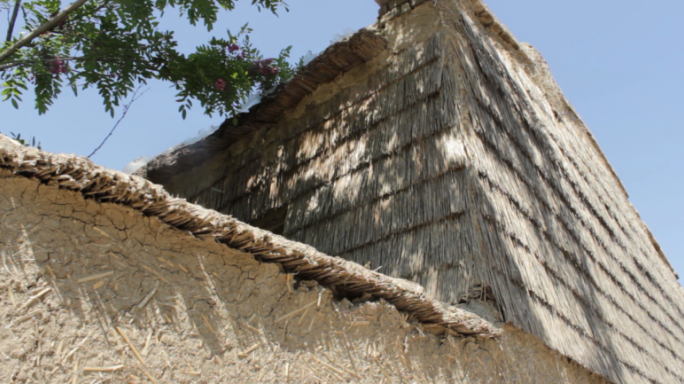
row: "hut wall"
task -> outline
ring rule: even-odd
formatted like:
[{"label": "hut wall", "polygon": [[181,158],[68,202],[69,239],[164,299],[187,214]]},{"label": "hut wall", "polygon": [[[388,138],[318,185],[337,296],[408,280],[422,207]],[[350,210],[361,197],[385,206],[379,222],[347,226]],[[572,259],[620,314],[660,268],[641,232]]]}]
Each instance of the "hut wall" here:
[{"label": "hut wall", "polygon": [[608,383],[543,345],[538,339],[507,325],[501,339],[463,338],[437,339],[387,303],[371,302],[360,304],[333,300],[331,292],[309,281],[297,282],[274,265],[256,262],[252,255],[236,251],[212,241],[203,241],[127,206],[84,199],[82,194],[19,176],[0,168],[0,349],[1,360],[0,383],[83,383],[98,382],[207,383],[211,382],[260,383],[348,383],[410,382],[421,383]]},{"label": "hut wall", "polygon": [[684,381],[684,294],[660,250],[630,203],[622,185],[576,112],[563,96],[536,50],[495,29],[481,8],[472,9],[471,2],[441,1],[431,2],[385,23],[386,36],[391,40],[386,53],[319,88],[277,124],[261,128],[232,147],[220,158],[210,160],[212,172],[179,175],[169,187],[194,201],[264,227],[280,230],[285,236],[388,274],[419,282],[434,298],[450,303],[462,302],[475,286],[489,286],[506,320],[543,340],[548,345],[617,383],[674,383]]}]

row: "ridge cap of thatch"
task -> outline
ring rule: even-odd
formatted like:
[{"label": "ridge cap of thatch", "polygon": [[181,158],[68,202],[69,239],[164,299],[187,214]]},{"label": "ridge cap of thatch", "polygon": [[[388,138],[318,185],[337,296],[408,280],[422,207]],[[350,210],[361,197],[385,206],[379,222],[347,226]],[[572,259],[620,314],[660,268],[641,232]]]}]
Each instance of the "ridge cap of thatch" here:
[{"label": "ridge cap of thatch", "polygon": [[124,205],[159,219],[166,224],[203,239],[212,239],[231,248],[251,254],[260,261],[279,264],[285,272],[296,273],[303,279],[315,280],[341,294],[352,296],[366,293],[393,304],[398,310],[408,313],[427,326],[430,331],[437,334],[450,334],[473,335],[490,338],[499,336],[501,331],[486,320],[474,313],[433,300],[425,294],[422,286],[402,279],[393,278],[367,269],[355,263],[326,255],[305,244],[299,243],[246,224],[231,217],[188,202],[184,199],[173,197],[160,186],[137,176],[107,169],[96,165],[88,159],[71,155],[55,154],[22,145],[0,133],[0,168],[8,169],[17,177],[28,177],[82,194],[87,198],[102,202]]}]

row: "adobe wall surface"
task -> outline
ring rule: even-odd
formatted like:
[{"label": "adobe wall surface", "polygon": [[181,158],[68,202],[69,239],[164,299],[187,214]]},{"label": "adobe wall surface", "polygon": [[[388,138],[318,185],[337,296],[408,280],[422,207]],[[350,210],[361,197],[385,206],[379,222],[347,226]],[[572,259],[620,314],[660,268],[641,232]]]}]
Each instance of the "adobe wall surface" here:
[{"label": "adobe wall surface", "polygon": [[0,169],[0,382],[28,383],[145,382],[172,383],[263,382],[331,383],[335,382],[568,383],[604,383],[527,335],[508,327],[500,340],[465,338],[438,339],[420,330],[419,326],[387,304],[373,302],[356,305],[332,299],[331,291],[281,273],[275,264],[260,264],[250,256],[210,241],[202,241],[127,207],[84,200],[82,195],[14,175]]}]

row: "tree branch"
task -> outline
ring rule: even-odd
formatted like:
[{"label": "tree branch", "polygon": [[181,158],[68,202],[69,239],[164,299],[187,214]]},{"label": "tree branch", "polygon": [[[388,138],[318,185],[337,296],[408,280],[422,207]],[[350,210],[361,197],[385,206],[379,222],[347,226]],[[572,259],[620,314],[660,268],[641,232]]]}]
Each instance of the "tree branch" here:
[{"label": "tree branch", "polygon": [[9,22],[8,32],[7,33],[6,42],[10,42],[12,37],[13,31],[17,17],[18,17],[19,10],[21,5],[21,0],[16,0],[15,3],[12,16]]},{"label": "tree branch", "polygon": [[131,101],[127,104],[123,106],[123,111],[122,115],[112,128],[109,133],[96,149],[89,155],[86,157],[90,158],[98,151],[113,134],[115,130],[119,124],[125,117],[132,104],[149,90],[149,88],[144,91],[139,95],[136,95],[142,87],[141,84],[134,92]]},{"label": "tree branch", "polygon": [[52,18],[19,40],[0,54],[0,63],[6,60],[10,57],[17,51],[29,43],[39,35],[57,26],[61,20],[68,16],[68,15],[87,2],[89,0],[77,0],[59,12]]}]

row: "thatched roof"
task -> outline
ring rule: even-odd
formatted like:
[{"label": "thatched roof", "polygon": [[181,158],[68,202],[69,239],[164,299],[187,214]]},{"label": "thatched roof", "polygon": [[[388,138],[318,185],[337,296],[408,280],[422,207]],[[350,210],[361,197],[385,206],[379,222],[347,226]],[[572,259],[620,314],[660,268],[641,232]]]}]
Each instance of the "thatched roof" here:
[{"label": "thatched roof", "polygon": [[215,133],[193,144],[156,157],[136,173],[162,185],[172,176],[195,167],[211,156],[235,143],[238,139],[266,124],[274,123],[282,116],[283,112],[296,106],[303,98],[311,93],[320,85],[331,81],[340,74],[347,71],[351,68],[372,59],[386,48],[387,42],[375,29],[362,29],[350,37],[334,44],[310,62],[287,83],[280,86],[263,99],[261,103],[251,108],[250,112],[239,115],[239,123],[235,126],[232,119],[227,119]]},{"label": "thatched roof", "polygon": [[[553,348],[616,383],[664,383],[684,381],[684,293],[666,257],[628,199],[627,192],[583,121],[559,89],[541,55],[531,46],[517,41],[480,0],[389,1],[377,24],[359,35],[377,42],[367,58],[347,67],[332,83],[323,83],[286,109],[244,129],[226,125],[214,135],[170,155],[155,159],[147,168],[147,177],[187,198],[255,223],[286,212],[283,234],[334,256],[382,267],[384,273],[418,281],[443,302],[458,302],[473,284],[488,286],[509,322],[538,337]],[[254,108],[244,121],[257,121],[264,103]],[[342,45],[333,45],[326,53],[330,55]],[[305,75],[315,77],[315,68]],[[220,139],[231,132],[230,140]]]},{"label": "thatched roof", "polygon": [[11,170],[19,177],[27,177],[83,194],[87,198],[98,201],[125,205],[140,211],[146,215],[158,217],[161,221],[171,226],[190,233],[199,238],[212,238],[230,248],[246,252],[262,262],[277,263],[287,272],[297,274],[298,278],[312,280],[332,289],[342,297],[357,297],[367,294],[383,299],[422,322],[438,334],[447,333],[496,337],[499,331],[488,322],[473,313],[446,305],[426,296],[421,286],[404,280],[389,277],[342,259],[325,255],[306,245],[292,241],[243,223],[230,217],[171,196],[163,188],[137,176],[131,176],[97,166],[86,158],[54,154],[22,146],[0,133],[0,167]]}]

